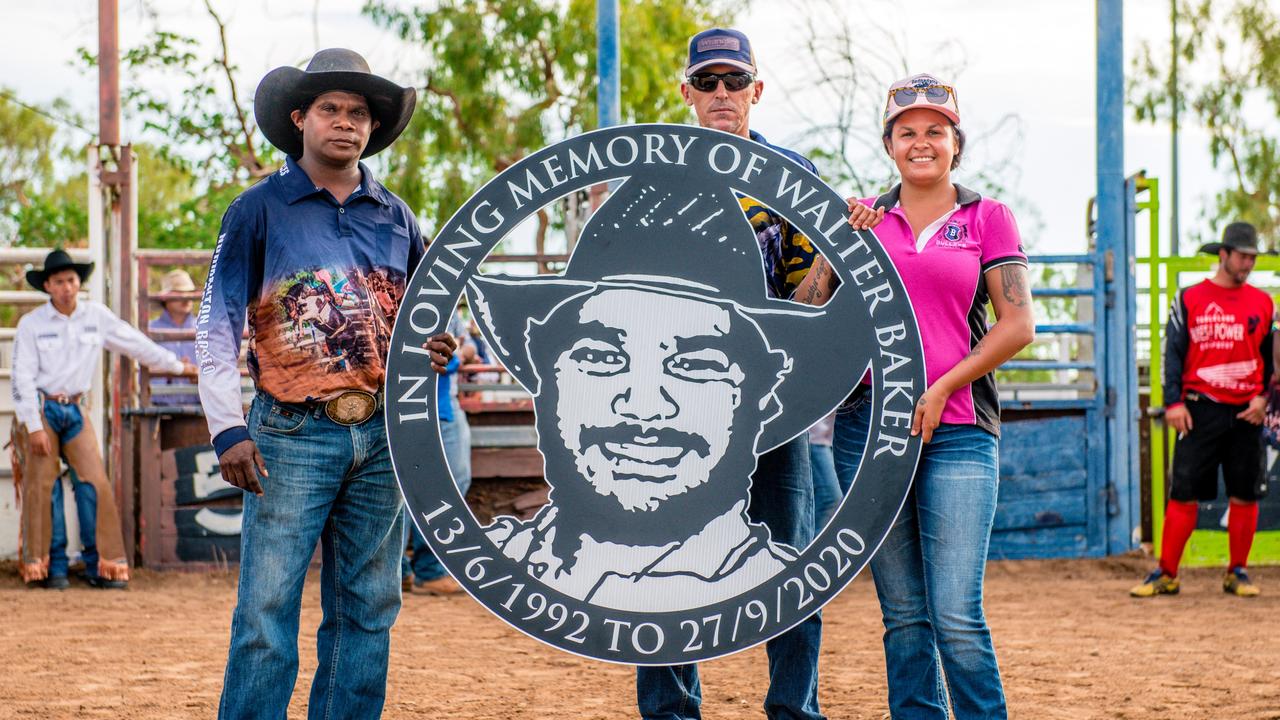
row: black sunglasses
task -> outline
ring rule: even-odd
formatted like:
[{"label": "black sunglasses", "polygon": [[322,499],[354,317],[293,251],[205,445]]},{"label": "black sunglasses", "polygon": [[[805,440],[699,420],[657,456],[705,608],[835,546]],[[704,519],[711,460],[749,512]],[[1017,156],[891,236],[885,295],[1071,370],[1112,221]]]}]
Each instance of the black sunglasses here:
[{"label": "black sunglasses", "polygon": [[754,81],[754,76],[750,73],[743,71],[731,71],[733,72],[720,73],[700,72],[688,77],[689,84],[695,89],[701,92],[714,92],[722,79],[726,89],[731,92],[741,91],[751,85]]}]

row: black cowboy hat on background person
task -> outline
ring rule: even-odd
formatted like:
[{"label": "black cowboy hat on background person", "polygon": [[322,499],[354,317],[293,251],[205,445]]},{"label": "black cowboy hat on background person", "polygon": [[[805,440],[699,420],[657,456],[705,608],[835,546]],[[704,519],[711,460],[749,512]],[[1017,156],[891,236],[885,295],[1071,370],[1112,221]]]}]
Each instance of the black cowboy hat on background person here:
[{"label": "black cowboy hat on background person", "polygon": [[289,66],[279,67],[269,72],[259,84],[254,97],[254,112],[256,121],[266,137],[276,147],[296,159],[301,157],[303,150],[301,133],[290,118],[291,111],[300,109],[321,94],[333,91],[344,91],[364,96],[373,117],[379,124],[371,133],[361,157],[369,157],[386,148],[398,137],[411,120],[416,103],[416,89],[404,87],[372,73],[365,59],[354,51],[341,48],[318,50],[304,70]]},{"label": "black cowboy hat on background person", "polygon": [[33,269],[26,272],[26,279],[34,288],[43,292],[45,290],[44,285],[50,276],[64,270],[74,269],[78,275],[82,283],[88,279],[94,268],[94,262],[82,263],[76,263],[67,252],[61,249],[55,249],[46,256],[42,270]]},{"label": "black cowboy hat on background person", "polygon": [[1232,222],[1225,227],[1221,241],[1206,243],[1200,247],[1199,252],[1216,256],[1222,248],[1247,254],[1256,255],[1260,253],[1257,230],[1254,226],[1246,222]]}]

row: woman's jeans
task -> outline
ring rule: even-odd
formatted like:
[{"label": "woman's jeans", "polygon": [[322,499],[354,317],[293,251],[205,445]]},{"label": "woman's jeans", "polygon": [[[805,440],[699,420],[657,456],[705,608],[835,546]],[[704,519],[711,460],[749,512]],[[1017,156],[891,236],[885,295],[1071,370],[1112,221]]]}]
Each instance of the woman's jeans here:
[{"label": "woman's jeans", "polygon": [[[974,425],[940,425],[923,451],[911,491],[893,528],[870,563],[882,610],[890,708],[893,718],[948,718],[948,694],[952,713],[959,720],[971,718],[1004,718],[1007,714],[1000,675],[982,604],[983,579],[998,490],[998,450],[996,437]],[[838,413],[834,433],[834,456],[841,489],[847,493],[860,462],[868,434],[870,418],[869,397]]]},{"label": "woman's jeans", "polygon": [[328,418],[321,407],[281,403],[260,392],[253,402],[247,425],[270,474],[259,478],[265,494],[244,493],[240,575],[219,718],[285,718],[299,669],[297,642],[303,584],[318,542],[322,548],[321,589],[322,620],[317,633],[318,666],[311,686],[308,715],[313,720],[335,718],[378,718],[384,705],[390,631],[401,605],[399,570],[403,544],[402,498],[391,467],[383,413],[379,411],[361,425],[341,426]]}]

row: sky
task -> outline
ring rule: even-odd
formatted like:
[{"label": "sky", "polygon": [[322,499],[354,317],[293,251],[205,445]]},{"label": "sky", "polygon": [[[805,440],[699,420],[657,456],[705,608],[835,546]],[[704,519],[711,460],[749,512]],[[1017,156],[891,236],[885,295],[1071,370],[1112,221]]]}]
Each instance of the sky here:
[{"label": "sky", "polygon": [[[997,155],[1011,158],[1003,182],[1032,252],[1084,252],[1084,215],[1087,199],[1095,193],[1095,3],[1087,0],[862,0],[831,0],[827,15],[816,14],[819,26],[847,22],[864,31],[872,52],[891,39],[900,47],[881,51],[886,56],[902,56],[911,72],[938,71],[937,66],[963,66],[954,81],[968,133],[982,137],[981,146],[968,148],[975,163]],[[360,50],[377,73],[396,79],[423,65],[423,55],[359,14],[361,0],[211,0],[228,25],[231,56],[240,69],[241,92],[247,96],[260,77],[275,66],[304,63],[317,48],[340,45]],[[78,47],[96,48],[96,5],[86,0],[47,0],[8,4],[0,50],[0,85],[14,90],[20,99],[42,103],[63,97],[87,117],[96,118],[96,75],[82,73],[71,64]],[[804,8],[796,2],[755,2],[735,24],[752,38],[766,91],[750,122],[778,145],[802,141],[810,118],[826,105],[813,95],[813,71],[797,48]],[[1181,220],[1184,231],[1183,254],[1190,253],[1197,232],[1206,239],[1212,233],[1201,214],[1226,176],[1213,169],[1207,150],[1208,136],[1202,129],[1184,124],[1181,139]],[[216,49],[216,29],[200,0],[121,0],[121,48],[135,46],[156,26],[192,35]],[[1170,138],[1168,126],[1139,124],[1126,111],[1124,168],[1127,175],[1142,169],[1162,180],[1162,224],[1168,229]],[[1168,0],[1126,0],[1124,7],[1126,69],[1142,41],[1168,46]],[[1009,114],[1015,114],[1020,133],[984,134]],[[126,136],[138,131],[125,117]],[[672,68],[672,83],[679,82],[679,68]],[[965,183],[963,167],[954,178]]]}]

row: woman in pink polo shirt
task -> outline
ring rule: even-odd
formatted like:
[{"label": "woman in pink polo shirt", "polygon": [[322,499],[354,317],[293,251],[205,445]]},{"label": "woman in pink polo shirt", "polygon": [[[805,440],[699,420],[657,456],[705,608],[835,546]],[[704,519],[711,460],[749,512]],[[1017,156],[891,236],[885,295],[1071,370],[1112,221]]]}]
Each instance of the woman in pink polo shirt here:
[{"label": "woman in pink polo shirt", "polygon": [[[892,530],[870,563],[883,613],[890,708],[894,717],[947,718],[949,705],[956,718],[995,718],[1007,715],[999,671],[982,606],[984,569],[997,498],[999,407],[993,371],[1034,339],[1034,327],[1026,261],[1014,219],[1007,206],[953,183],[950,172],[958,166],[964,146],[954,87],[928,75],[916,75],[891,85],[885,110],[883,142],[901,174],[901,183],[880,197],[850,201],[850,224],[857,229],[872,227],[894,262],[914,306],[924,347],[928,387],[918,400],[912,429],[925,443],[912,491]],[[845,404],[837,417],[833,449],[842,490],[847,491],[859,465],[869,429],[869,392]],[[815,266],[808,276],[830,295],[831,275]],[[986,303],[993,305],[997,322],[988,328]],[[803,285],[794,295],[803,298],[808,290]]]}]

